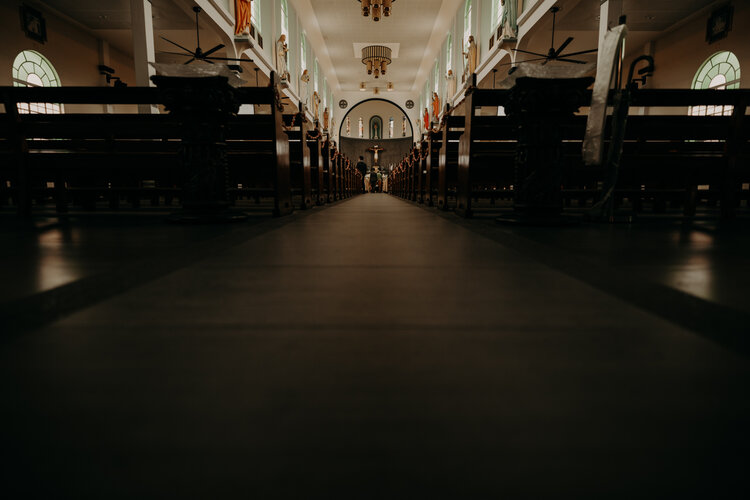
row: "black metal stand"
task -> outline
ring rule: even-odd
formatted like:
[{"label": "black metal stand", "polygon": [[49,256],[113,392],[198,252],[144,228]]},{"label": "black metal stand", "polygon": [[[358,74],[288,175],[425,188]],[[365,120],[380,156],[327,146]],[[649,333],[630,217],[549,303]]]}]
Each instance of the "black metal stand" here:
[{"label": "black metal stand", "polygon": [[586,102],[586,89],[593,83],[593,78],[550,79],[523,77],[517,80],[506,105],[506,113],[517,123],[518,143],[515,162],[514,202],[514,215],[498,218],[497,222],[530,225],[556,226],[571,224],[575,219],[563,216],[562,181],[562,128]]},{"label": "black metal stand", "polygon": [[229,208],[227,165],[225,136],[227,122],[239,109],[239,104],[226,77],[175,77],[155,76],[151,79],[164,93],[165,108],[179,121],[181,133],[180,161],[184,177],[182,200],[182,210],[171,215],[169,221],[184,223],[209,223],[241,221],[247,218],[247,214]]}]

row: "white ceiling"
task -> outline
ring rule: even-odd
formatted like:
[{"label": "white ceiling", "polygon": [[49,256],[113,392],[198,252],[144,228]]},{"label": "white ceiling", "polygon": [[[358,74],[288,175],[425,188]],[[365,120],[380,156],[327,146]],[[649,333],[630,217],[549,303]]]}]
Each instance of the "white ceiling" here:
[{"label": "white ceiling", "polygon": [[[414,90],[423,79],[449,30],[449,25],[463,0],[399,0],[394,2],[391,17],[383,17],[379,22],[374,22],[371,17],[362,17],[360,4],[354,0],[291,0],[300,13],[310,12],[315,19],[307,19],[302,15],[304,28],[309,34],[318,30],[323,46],[315,46],[316,53],[331,62],[331,80],[338,91],[356,91],[363,80],[371,88],[375,86],[385,87],[388,82],[393,82],[395,89],[405,91]],[[394,58],[385,77],[375,78],[367,75],[360,56],[355,56],[354,45],[364,43],[399,44],[398,56]],[[315,36],[310,36],[311,42],[315,42]]]},{"label": "white ceiling", "polygon": [[[414,92],[420,88],[426,77],[460,7],[465,0],[397,0],[393,5],[393,15],[378,22],[361,15],[360,4],[354,0],[289,0],[296,10],[330,84],[336,92],[356,91],[363,80],[371,87],[378,86],[384,88],[389,81],[394,83],[395,91]],[[126,54],[132,54],[130,0],[28,0],[33,4],[42,4],[105,40]],[[637,47],[678,23],[710,5],[716,4],[718,0],[624,0],[623,13],[627,15],[630,47]],[[559,0],[562,9],[558,16],[557,45],[568,36],[576,37],[567,52],[596,47],[600,0]],[[194,21],[187,2],[179,0],[152,0],[155,31],[191,49],[195,47]],[[386,76],[376,80],[367,74],[357,54],[358,44],[365,43],[388,44],[398,50]],[[550,44],[551,16],[546,14],[522,44],[525,49],[546,52]],[[201,22],[201,46],[206,49],[222,42],[212,27]],[[180,62],[183,58],[161,54],[157,51],[170,51],[175,48],[157,36],[156,40],[157,62]]]}]

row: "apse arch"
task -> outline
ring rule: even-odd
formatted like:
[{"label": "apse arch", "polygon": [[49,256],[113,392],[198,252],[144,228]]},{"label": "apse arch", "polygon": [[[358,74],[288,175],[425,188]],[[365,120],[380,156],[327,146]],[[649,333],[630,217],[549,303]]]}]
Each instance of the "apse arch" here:
[{"label": "apse arch", "polygon": [[[395,106],[405,117],[409,127],[406,133],[406,137],[414,137],[414,127],[408,113],[399,105],[393,101],[381,98],[369,98],[358,102],[350,108],[342,118],[339,125],[338,137],[341,138],[346,137],[345,132],[346,121],[352,112],[365,103],[375,101],[380,101]],[[356,120],[356,115],[351,115],[354,117],[352,121]],[[397,133],[394,138],[398,137]]]}]

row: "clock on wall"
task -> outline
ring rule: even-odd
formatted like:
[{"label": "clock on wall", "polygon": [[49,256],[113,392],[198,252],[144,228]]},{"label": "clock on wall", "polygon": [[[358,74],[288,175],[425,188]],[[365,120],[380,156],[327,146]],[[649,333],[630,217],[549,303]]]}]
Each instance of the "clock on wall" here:
[{"label": "clock on wall", "polygon": [[414,106],[414,102],[411,100],[407,100],[405,104],[405,105],[407,109],[412,109]]},{"label": "clock on wall", "polygon": [[341,109],[346,109],[348,105],[348,103],[346,100],[342,99],[343,100],[340,100],[338,104]]}]

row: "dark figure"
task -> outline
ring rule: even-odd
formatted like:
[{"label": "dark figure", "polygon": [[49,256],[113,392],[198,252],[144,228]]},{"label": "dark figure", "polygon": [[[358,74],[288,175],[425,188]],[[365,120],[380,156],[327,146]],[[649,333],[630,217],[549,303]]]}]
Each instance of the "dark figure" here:
[{"label": "dark figure", "polygon": [[378,192],[378,174],[375,168],[373,168],[370,173],[370,181],[371,191],[374,192]]},{"label": "dark figure", "polygon": [[362,182],[362,191],[367,192],[365,184],[365,176],[367,172],[367,166],[364,161],[364,157],[360,155],[359,160],[355,166],[356,170],[361,174]]}]

